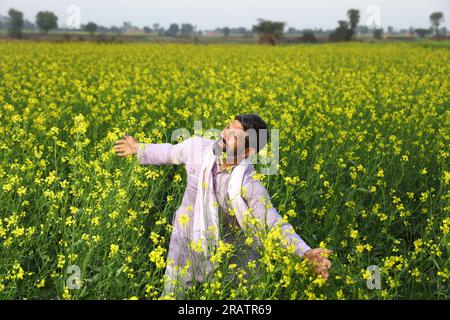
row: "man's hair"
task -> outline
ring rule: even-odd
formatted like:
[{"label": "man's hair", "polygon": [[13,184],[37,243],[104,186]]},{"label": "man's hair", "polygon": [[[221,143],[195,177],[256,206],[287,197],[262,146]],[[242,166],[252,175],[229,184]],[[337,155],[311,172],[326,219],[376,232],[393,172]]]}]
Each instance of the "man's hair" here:
[{"label": "man's hair", "polygon": [[239,121],[243,127],[243,128],[248,134],[245,139],[245,149],[251,147],[255,149],[257,154],[268,142],[268,127],[266,123],[259,115],[255,114],[244,114],[240,115],[236,115],[234,119]]}]

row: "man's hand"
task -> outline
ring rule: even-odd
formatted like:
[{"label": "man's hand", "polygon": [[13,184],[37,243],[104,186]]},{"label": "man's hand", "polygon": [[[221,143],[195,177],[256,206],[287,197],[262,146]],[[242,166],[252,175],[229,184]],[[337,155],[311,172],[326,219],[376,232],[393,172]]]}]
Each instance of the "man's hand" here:
[{"label": "man's hand", "polygon": [[317,249],[311,249],[305,252],[304,254],[304,258],[308,259],[314,266],[315,267],[315,271],[317,274],[322,276],[325,280],[328,279],[329,273],[328,271],[331,267],[331,262],[329,259],[325,258],[334,251],[331,250],[319,248],[315,248]]},{"label": "man's hand", "polygon": [[125,156],[137,154],[137,149],[139,144],[134,137],[124,134],[124,139],[116,141],[115,140],[115,144],[114,148],[117,153],[118,156]]}]

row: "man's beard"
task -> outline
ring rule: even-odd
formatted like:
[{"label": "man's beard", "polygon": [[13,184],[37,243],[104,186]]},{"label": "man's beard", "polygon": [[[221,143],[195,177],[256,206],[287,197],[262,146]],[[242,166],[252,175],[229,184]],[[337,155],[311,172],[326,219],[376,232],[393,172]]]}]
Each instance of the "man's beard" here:
[{"label": "man's beard", "polygon": [[[213,143],[213,152],[215,156],[220,157],[225,157],[226,163],[229,164],[234,164],[237,154],[237,148],[234,150],[227,148],[227,146],[224,140],[220,137]],[[222,146],[218,143],[222,140]]]},{"label": "man's beard", "polygon": [[223,147],[221,147],[219,143],[221,139],[220,136],[215,142],[214,140],[213,147],[213,151],[214,155],[218,157],[222,155],[223,152],[226,152],[226,146],[223,140],[222,141]]}]

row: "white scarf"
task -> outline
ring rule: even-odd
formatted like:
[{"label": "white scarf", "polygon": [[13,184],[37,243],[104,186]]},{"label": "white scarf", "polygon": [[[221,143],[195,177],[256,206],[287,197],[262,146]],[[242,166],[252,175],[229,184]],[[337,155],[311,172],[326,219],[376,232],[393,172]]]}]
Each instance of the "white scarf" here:
[{"label": "white scarf", "polygon": [[[214,248],[219,239],[219,229],[218,204],[214,193],[212,168],[217,159],[213,152],[212,148],[208,148],[204,156],[199,178],[195,205],[193,213],[193,221],[192,240],[196,243],[202,240],[204,252],[207,258],[210,254],[208,246]],[[233,168],[227,190],[228,195],[231,202],[231,206],[235,213],[238,221],[241,226],[243,225],[244,215],[248,208],[241,196],[241,191],[244,175],[250,163],[250,159],[246,158]],[[209,229],[211,226],[213,230]]]},{"label": "white scarf", "polygon": [[[203,258],[208,259],[211,253],[208,248],[215,248],[219,239],[219,227],[218,206],[214,191],[212,169],[217,159],[211,146],[203,155],[203,161],[198,182],[198,187],[193,215],[192,239],[188,239],[199,245],[201,240],[203,251]],[[233,168],[227,189],[227,193],[231,203],[232,208],[241,227],[244,228],[244,215],[249,208],[241,196],[241,192],[242,184],[246,170],[250,164],[250,159],[246,158]],[[162,297],[174,292],[175,288],[170,279],[177,279],[181,280],[183,287],[186,286],[187,281],[192,280],[192,275],[189,271],[183,278],[179,276],[179,270],[175,270],[173,266],[169,265],[166,268],[166,278]],[[212,233],[210,227],[214,227]],[[215,266],[209,265],[213,268]]]}]

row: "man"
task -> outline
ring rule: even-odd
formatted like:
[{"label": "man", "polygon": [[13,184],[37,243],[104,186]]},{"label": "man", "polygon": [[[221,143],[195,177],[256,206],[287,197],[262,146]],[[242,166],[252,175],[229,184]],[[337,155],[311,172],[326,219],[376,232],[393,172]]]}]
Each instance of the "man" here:
[{"label": "man", "polygon": [[[166,280],[164,294],[174,293],[174,283],[169,280],[181,279],[182,286],[186,286],[195,279],[202,281],[214,268],[209,262],[204,266],[203,252],[208,257],[208,245],[199,247],[201,254],[192,253],[192,244],[197,240],[202,244],[205,239],[216,247],[219,238],[225,242],[241,242],[233,236],[239,228],[246,230],[245,217],[249,212],[261,225],[271,227],[279,224],[288,242],[294,245],[296,254],[307,259],[313,263],[316,273],[327,279],[331,262],[325,257],[333,251],[320,248],[312,249],[296,234],[290,224],[281,221],[281,217],[270,203],[270,196],[259,180],[253,177],[255,172],[248,158],[260,151],[267,143],[267,131],[267,125],[259,115],[253,114],[237,115],[221,133],[219,139],[215,141],[199,137],[193,137],[174,145],[169,143],[159,144],[144,144],[137,141],[131,136],[125,135],[124,139],[115,142],[115,150],[118,156],[136,155],[141,164],[148,165],[184,164],[187,172],[187,185],[181,205],[176,212],[172,221],[173,229],[170,241],[165,276]],[[179,271],[191,263],[194,270],[187,274]],[[206,234],[211,235],[206,239]]]}]

